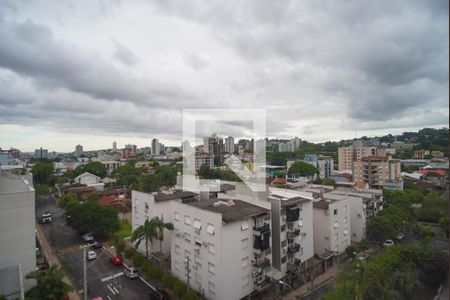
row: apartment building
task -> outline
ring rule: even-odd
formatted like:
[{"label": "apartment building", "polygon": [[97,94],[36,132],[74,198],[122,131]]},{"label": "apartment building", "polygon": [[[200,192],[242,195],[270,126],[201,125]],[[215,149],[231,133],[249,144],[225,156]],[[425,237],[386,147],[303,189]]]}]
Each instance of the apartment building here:
[{"label": "apartment building", "polygon": [[350,206],[348,197],[343,196],[337,197],[330,197],[325,194],[322,199],[313,202],[314,253],[323,259],[328,259],[345,251],[345,250],[351,243],[351,223]]},{"label": "apartment building", "polygon": [[160,144],[158,139],[152,139],[151,146],[151,154],[154,155],[160,155],[161,153],[161,144]]},{"label": "apartment building", "polygon": [[8,295],[9,299],[24,299],[24,293],[30,289],[35,285],[35,281],[24,278],[30,272],[35,271],[36,265],[35,211],[35,192],[32,183],[32,175],[17,175],[10,171],[0,170],[0,279],[0,294]]},{"label": "apartment building", "polygon": [[417,159],[424,159],[425,157],[430,155],[430,151],[425,149],[421,149],[414,151],[414,157],[412,158]]},{"label": "apartment building", "polygon": [[[132,229],[133,231],[144,223],[147,219],[149,220],[155,217],[164,218],[165,222],[173,222],[174,218],[171,206],[171,201],[178,201],[182,203],[186,203],[196,201],[198,200],[198,194],[192,192],[177,190],[170,192],[146,193],[133,190],[131,198],[132,200]],[[153,243],[149,248],[149,252],[161,252],[165,255],[169,255],[171,251],[171,240],[172,232],[165,229],[164,238],[160,248],[160,243]],[[138,249],[142,252],[145,252],[145,244],[141,243]]]},{"label": "apartment building", "polygon": [[359,161],[363,158],[371,156],[376,156],[377,147],[363,147],[360,143],[356,143],[352,145],[347,147],[338,147],[338,167],[339,171],[350,170],[353,168],[353,162]]},{"label": "apartment building", "polygon": [[204,152],[210,155],[209,156],[214,158],[214,165],[219,165],[223,163],[224,159],[224,152],[225,154],[223,139],[215,134],[214,134],[210,137],[204,137],[203,146],[203,152]]},{"label": "apartment building", "polygon": [[355,182],[360,180],[363,181],[369,185],[369,188],[379,189],[383,187],[386,181],[392,182],[395,181],[399,181],[401,178],[401,164],[400,160],[391,159],[387,157],[365,157],[360,160],[353,163],[353,179]]},{"label": "apartment building", "polygon": [[225,153],[230,153],[230,154],[234,153],[235,149],[234,137],[230,136],[226,138],[225,141],[224,149]]},{"label": "apartment building", "polygon": [[189,286],[199,292],[207,299],[237,300],[263,288],[270,284],[271,264],[271,223],[269,210],[240,200],[218,198],[204,200],[187,204],[172,201],[172,208],[174,216],[174,231],[171,249],[172,273],[179,278],[188,283]]}]

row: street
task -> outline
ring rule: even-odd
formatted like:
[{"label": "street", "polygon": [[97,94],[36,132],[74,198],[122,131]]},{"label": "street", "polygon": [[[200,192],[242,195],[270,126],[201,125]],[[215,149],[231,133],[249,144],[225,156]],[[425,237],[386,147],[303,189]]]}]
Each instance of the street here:
[{"label": "street", "polygon": [[[81,294],[83,287],[83,250],[79,247],[87,244],[82,240],[80,235],[65,224],[64,212],[57,204],[52,196],[42,197],[36,201],[36,217],[40,223],[41,216],[44,212],[48,212],[52,213],[53,223],[40,224],[54,252],[57,256],[61,263],[68,270],[68,275],[76,285],[76,290]],[[113,266],[109,261],[109,253],[104,249],[88,249],[93,250],[97,253],[97,259],[87,262],[88,299],[101,296],[105,299],[128,299],[132,300],[147,299],[149,292],[152,289],[139,279],[130,280],[123,276],[123,266]]]}]

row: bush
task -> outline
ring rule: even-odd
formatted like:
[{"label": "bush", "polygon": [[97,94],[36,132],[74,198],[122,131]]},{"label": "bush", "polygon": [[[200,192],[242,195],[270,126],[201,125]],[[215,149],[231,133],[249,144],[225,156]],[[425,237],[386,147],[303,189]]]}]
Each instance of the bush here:
[{"label": "bush", "polygon": [[138,268],[144,264],[145,261],[146,263],[146,258],[141,254],[137,252],[132,256],[132,261],[135,267],[136,266]]},{"label": "bush", "polygon": [[177,279],[173,276],[170,274],[167,273],[163,275],[162,280],[162,287],[166,289],[173,289],[174,283],[175,283]]},{"label": "bush", "polygon": [[354,258],[356,254],[357,250],[357,247],[355,245],[352,245],[348,246],[345,250],[345,251],[347,255],[348,256],[352,258]]},{"label": "bush", "polygon": [[149,274],[150,278],[158,280],[162,280],[161,279],[163,276],[163,270],[158,267],[154,265],[152,265],[149,269]]},{"label": "bush", "polygon": [[358,245],[358,251],[364,251],[369,249],[371,245],[369,240],[367,239],[363,239]]},{"label": "bush", "polygon": [[124,253],[125,257],[129,259],[130,259],[138,252],[133,248],[129,248],[125,250]]},{"label": "bush", "polygon": [[147,277],[150,277],[150,270],[152,267],[153,266],[152,263],[146,260],[142,263],[140,268],[140,272]]},{"label": "bush", "polygon": [[192,290],[188,290],[183,296],[182,299],[185,300],[195,300],[199,299],[196,293]]},{"label": "bush", "polygon": [[174,284],[173,289],[174,294],[179,297],[181,298],[186,292],[187,291],[187,287],[185,283],[177,279]]}]

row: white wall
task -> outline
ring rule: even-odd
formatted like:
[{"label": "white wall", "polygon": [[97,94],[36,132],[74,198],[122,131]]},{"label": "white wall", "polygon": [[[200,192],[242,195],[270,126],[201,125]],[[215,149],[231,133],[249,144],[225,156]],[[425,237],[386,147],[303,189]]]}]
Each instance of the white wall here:
[{"label": "white wall", "polygon": [[350,215],[351,223],[351,241],[359,242],[366,237],[366,216],[363,202],[362,198],[358,197],[353,197],[349,196]]}]

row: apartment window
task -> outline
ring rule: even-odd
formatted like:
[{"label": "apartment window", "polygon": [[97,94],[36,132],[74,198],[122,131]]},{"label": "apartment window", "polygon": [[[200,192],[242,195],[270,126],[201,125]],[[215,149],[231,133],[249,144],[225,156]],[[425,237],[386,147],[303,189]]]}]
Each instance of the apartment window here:
[{"label": "apartment window", "polygon": [[215,229],[214,225],[210,224],[208,224],[207,227],[207,233],[213,235],[214,235]]},{"label": "apartment window", "polygon": [[249,263],[249,258],[247,257],[243,258],[241,260],[241,267],[244,268],[248,267]]},{"label": "apartment window", "polygon": [[281,229],[281,232],[284,232],[286,229],[286,225],[282,225],[280,229]]},{"label": "apartment window", "polygon": [[249,227],[248,223],[246,222],[245,222],[241,224],[241,231],[244,231],[248,229]]},{"label": "apartment window", "polygon": [[285,240],[281,242],[281,247],[283,247],[287,246],[287,240]]},{"label": "apartment window", "polygon": [[175,221],[180,221],[180,214],[177,212],[175,212],[174,217]]},{"label": "apartment window", "polygon": [[175,252],[176,254],[180,254],[180,246],[176,244],[175,245]]},{"label": "apartment window", "polygon": [[249,275],[244,275],[246,276],[242,277],[242,287],[246,287],[249,283],[250,279],[249,281]]},{"label": "apartment window", "polygon": [[193,226],[194,228],[200,230],[201,228],[201,221],[197,219],[194,219]]},{"label": "apartment window", "polygon": [[214,244],[210,243],[208,243],[208,252],[211,254],[215,254],[215,248]]},{"label": "apartment window", "polygon": [[213,263],[209,262],[208,263],[208,272],[214,275],[215,273],[215,265]]},{"label": "apartment window", "polygon": [[185,250],[185,257],[190,257],[191,253],[189,250]]},{"label": "apartment window", "polygon": [[208,289],[210,293],[211,294],[213,294],[214,296],[215,292],[215,284],[213,282],[209,281],[208,284]]},{"label": "apartment window", "polygon": [[334,215],[337,215],[338,214],[338,210],[336,209],[334,209]]},{"label": "apartment window", "polygon": [[191,235],[188,233],[184,233],[184,238],[186,242],[191,243]]},{"label": "apartment window", "polygon": [[241,240],[241,250],[247,249],[248,247],[248,238],[245,238]]},{"label": "apartment window", "polygon": [[191,218],[189,216],[185,216],[184,222],[185,224],[190,226],[191,224]]},{"label": "apartment window", "polygon": [[286,263],[287,259],[287,256],[283,256],[281,260],[281,263]]},{"label": "apartment window", "polygon": [[181,270],[180,263],[179,261],[175,261],[175,269],[179,271]]}]

